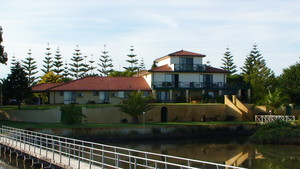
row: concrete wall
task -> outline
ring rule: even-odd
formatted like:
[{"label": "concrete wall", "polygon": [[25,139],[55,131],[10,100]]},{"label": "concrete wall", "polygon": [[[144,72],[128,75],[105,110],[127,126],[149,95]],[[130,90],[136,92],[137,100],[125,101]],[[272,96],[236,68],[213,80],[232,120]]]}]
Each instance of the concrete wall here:
[{"label": "concrete wall", "polygon": [[[167,109],[167,122],[177,122],[200,121],[221,121],[225,120],[230,116],[235,116],[234,120],[242,120],[242,115],[238,111],[227,105],[223,104],[208,104],[206,105],[197,104],[193,105],[157,105],[152,109],[146,112],[145,115],[141,115],[139,118],[140,122],[161,122],[162,108]],[[15,121],[32,122],[43,123],[61,123],[61,113],[59,109],[48,109],[46,110],[8,110],[5,112],[1,112],[1,118],[10,120]],[[130,123],[132,119],[129,115],[119,111],[119,108],[112,106],[102,106],[97,108],[83,108],[82,111],[86,118],[83,119],[83,123],[104,123],[102,124],[121,123],[125,119]]]},{"label": "concrete wall", "polygon": [[226,106],[226,113],[230,116],[234,116],[235,118],[235,120],[240,121],[244,120],[243,119],[243,112],[240,110],[239,109],[228,97],[226,94],[224,97],[224,102]]},{"label": "concrete wall", "polygon": [[100,123],[104,124],[115,123],[121,123],[123,119],[127,119],[130,123],[131,119],[130,116],[118,110],[119,108],[111,106],[112,107],[107,107],[89,108],[84,108],[82,109],[82,113],[87,117],[83,119],[83,123]]},{"label": "concrete wall", "polygon": [[12,110],[0,111],[1,115],[1,119],[16,121],[25,122],[47,123],[60,123],[61,121],[61,112],[59,108],[55,109],[37,110]]},{"label": "concrete wall", "polygon": [[[140,122],[143,122],[145,119],[145,122],[161,122],[161,111],[163,107],[167,107],[167,120],[170,122],[174,122],[179,121],[177,122],[194,121],[202,121],[204,116],[206,120],[225,120],[227,117],[226,109],[226,105],[222,104],[214,104],[210,105],[164,105],[154,106],[153,109],[146,112],[145,116],[141,115],[139,118]],[[126,118],[128,122],[131,122],[132,118],[128,115],[119,111],[117,107],[101,107],[97,108],[84,108],[83,113],[88,117],[82,121],[85,123],[119,123]]]}]

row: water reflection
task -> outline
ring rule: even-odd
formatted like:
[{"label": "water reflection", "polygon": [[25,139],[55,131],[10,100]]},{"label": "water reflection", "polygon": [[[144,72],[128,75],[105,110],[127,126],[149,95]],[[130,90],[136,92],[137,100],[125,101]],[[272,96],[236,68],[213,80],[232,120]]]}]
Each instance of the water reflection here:
[{"label": "water reflection", "polygon": [[183,157],[207,161],[220,163],[228,165],[257,169],[291,169],[300,168],[300,145],[255,145],[245,142],[242,143],[234,141],[226,141],[225,143],[215,142],[206,142],[194,140],[192,141],[186,141],[158,142],[128,143],[115,143],[114,145],[130,148],[159,153]]},{"label": "water reflection", "polygon": [[[247,142],[243,139],[240,141],[224,140],[223,138],[217,141],[215,140],[188,140],[180,141],[174,140],[170,141],[151,141],[145,142],[145,141],[126,143],[114,143],[113,145],[135,149],[164,154],[189,158],[213,162],[254,169],[295,169],[300,168],[300,145],[254,145]],[[17,160],[2,152],[0,154],[0,169],[32,169],[31,165],[25,165],[23,160]]]}]

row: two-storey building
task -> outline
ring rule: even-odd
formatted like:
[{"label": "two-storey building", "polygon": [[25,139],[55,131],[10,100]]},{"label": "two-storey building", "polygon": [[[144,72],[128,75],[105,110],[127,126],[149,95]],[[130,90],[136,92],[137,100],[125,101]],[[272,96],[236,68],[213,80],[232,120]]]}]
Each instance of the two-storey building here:
[{"label": "two-storey building", "polygon": [[147,71],[141,72],[135,76],[145,77],[144,78],[152,89],[153,96],[162,102],[188,102],[194,98],[198,98],[204,95],[209,95],[213,97],[215,96],[222,95],[224,90],[226,89],[226,75],[230,72],[220,69],[216,68],[203,64],[203,59],[205,55],[197,53],[181,50],[162,57],[155,60],[157,66]]}]

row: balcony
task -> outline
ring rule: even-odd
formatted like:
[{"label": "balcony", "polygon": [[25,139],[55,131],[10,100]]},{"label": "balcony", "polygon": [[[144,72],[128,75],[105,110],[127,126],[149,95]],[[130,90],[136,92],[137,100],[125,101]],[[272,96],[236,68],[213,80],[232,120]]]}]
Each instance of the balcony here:
[{"label": "balcony", "polygon": [[181,71],[196,72],[204,72],[206,70],[206,66],[203,64],[174,64],[174,70],[177,71]]},{"label": "balcony", "polygon": [[153,84],[153,88],[156,89],[223,89],[227,87],[225,83],[223,82],[208,83],[192,82],[154,82]]}]

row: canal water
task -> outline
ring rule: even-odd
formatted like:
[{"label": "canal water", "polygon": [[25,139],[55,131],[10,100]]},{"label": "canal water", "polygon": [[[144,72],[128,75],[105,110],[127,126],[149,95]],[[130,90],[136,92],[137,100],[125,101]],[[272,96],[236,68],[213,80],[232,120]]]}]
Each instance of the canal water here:
[{"label": "canal water", "polygon": [[142,141],[135,143],[116,143],[113,145],[129,148],[165,154],[201,160],[220,163],[229,165],[242,167],[254,169],[300,169],[300,145],[257,145],[249,143],[243,139],[238,141],[226,140],[220,138],[220,140],[205,140],[171,141],[158,141],[146,142]]},{"label": "canal water", "polygon": [[[257,145],[248,143],[245,139],[233,140],[225,140],[221,138],[218,140],[205,140],[201,139],[189,140],[182,140],[178,141],[174,140],[157,141],[145,141],[121,143],[112,143],[112,145],[135,149],[183,157],[231,165],[254,169],[300,169],[300,145]],[[10,159],[9,156],[5,156],[1,152],[0,161],[0,169],[31,169],[31,167],[23,165],[23,163],[14,159]]]}]

